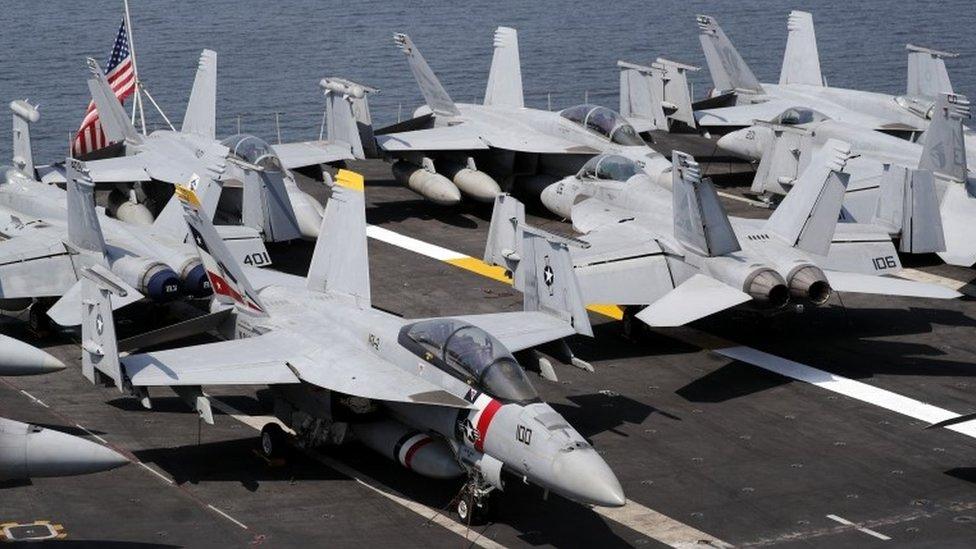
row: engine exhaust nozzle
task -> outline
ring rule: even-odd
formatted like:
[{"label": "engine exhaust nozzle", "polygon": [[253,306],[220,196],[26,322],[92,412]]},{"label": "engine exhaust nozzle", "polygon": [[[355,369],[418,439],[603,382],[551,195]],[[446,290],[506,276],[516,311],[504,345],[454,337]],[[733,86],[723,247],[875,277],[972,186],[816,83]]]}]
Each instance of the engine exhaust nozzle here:
[{"label": "engine exhaust nozzle", "polygon": [[763,307],[780,308],[786,305],[790,298],[790,291],[783,277],[771,269],[759,269],[746,279],[743,290],[753,298],[756,303]]},{"label": "engine exhaust nozzle", "polygon": [[825,275],[821,269],[812,265],[804,265],[793,270],[789,275],[789,286],[790,294],[794,297],[808,300],[815,305],[821,305],[828,301],[832,293],[832,289]]}]

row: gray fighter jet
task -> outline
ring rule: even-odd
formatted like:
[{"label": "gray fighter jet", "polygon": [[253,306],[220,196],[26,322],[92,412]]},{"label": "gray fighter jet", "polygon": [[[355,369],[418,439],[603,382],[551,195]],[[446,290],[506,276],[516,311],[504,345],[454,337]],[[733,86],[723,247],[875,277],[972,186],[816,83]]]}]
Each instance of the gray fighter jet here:
[{"label": "gray fighter jet", "polygon": [[[437,478],[468,477],[457,511],[465,521],[484,507],[491,493],[504,488],[503,471],[585,504],[620,507],[625,501],[619,482],[595,449],[540,397],[512,353],[577,333],[592,334],[566,248],[527,231],[521,247],[525,259],[520,284],[525,294],[525,311],[410,320],[371,308],[362,176],[342,169],[329,200],[307,278],[238,266],[201,212],[194,192],[179,186],[188,224],[215,291],[215,314],[225,314],[214,327],[229,341],[118,357],[110,304],[112,290],[93,277],[86,278],[83,331],[83,373],[94,381],[106,378],[120,388],[140,395],[149,406],[149,387],[172,387],[210,424],[214,419],[202,387],[217,385],[268,385],[275,397],[275,416],[294,433],[300,445],[338,444],[354,438],[415,472]],[[271,423],[262,430],[262,450],[270,456],[279,452],[285,436],[279,423]],[[146,336],[156,346],[167,337],[159,331]]]},{"label": "gray fighter jet", "polygon": [[651,150],[625,118],[610,109],[593,105],[579,105],[555,112],[524,107],[517,34],[513,28],[499,27],[494,34],[494,51],[483,105],[454,103],[409,37],[403,33],[394,36],[396,44],[406,55],[412,72],[427,104],[417,109],[412,119],[376,132],[378,145],[387,156],[396,159],[392,169],[397,180],[431,201],[441,204],[453,204],[460,201],[462,193],[478,201],[491,202],[502,189],[510,190],[516,185],[535,195],[548,184],[577,170],[586,160],[599,153],[612,151],[630,157],[653,177],[670,177],[664,173],[671,168],[666,158]]},{"label": "gray fighter jet", "polygon": [[[32,478],[80,475],[108,470],[129,463],[126,458],[113,450],[99,444],[46,427],[28,424],[0,417],[0,483],[25,481]],[[63,370],[66,366],[59,360],[42,350],[6,336],[0,335],[0,376],[15,376],[44,374]]]},{"label": "gray fighter jet", "polygon": [[[672,188],[653,181],[618,155],[598,156],[577,175],[543,191],[542,201],[554,212],[572,220],[581,245],[571,246],[573,263],[586,304],[616,304],[624,306],[624,330],[634,333],[634,318],[654,327],[676,327],[740,304],[770,310],[784,307],[791,299],[815,306],[825,304],[834,290],[949,299],[961,295],[940,286],[875,275],[896,272],[901,266],[888,234],[875,226],[837,223],[848,176],[841,172],[849,156],[849,145],[832,139],[817,153],[780,206],[768,220],[728,217],[710,181],[701,179],[701,168],[689,155],[675,151]],[[515,272],[517,281],[522,255],[516,244],[524,224],[524,208],[508,195],[497,198],[484,260]]]},{"label": "gray fighter jet", "polygon": [[[14,167],[2,168],[3,179],[0,185],[0,306],[2,310],[20,310],[30,306],[30,322],[36,330],[43,326],[46,313],[60,325],[80,324],[78,272],[83,268],[97,263],[111,272],[126,289],[127,297],[116,302],[120,306],[144,297],[154,302],[166,302],[181,296],[204,297],[210,294],[209,281],[192,244],[184,241],[188,233],[178,200],[174,198],[150,227],[130,224],[108,216],[102,208],[96,208],[93,196],[93,185],[84,164],[71,158],[66,163],[68,176],[65,190],[33,179],[30,123],[39,119],[36,109],[25,101],[15,101],[11,103],[14,131]],[[238,226],[221,226],[219,233],[240,261],[261,266],[271,263],[260,234],[254,229]],[[221,186],[211,180],[193,180],[211,213],[216,210]]]},{"label": "gray fighter jet", "polygon": [[976,241],[972,237],[972,225],[976,217],[976,178],[969,172],[964,144],[963,120],[970,119],[970,106],[965,96],[940,94],[929,127],[917,144],[875,131],[831,119],[817,112],[798,108],[790,109],[775,119],[775,123],[754,126],[726,134],[718,142],[722,148],[750,160],[761,160],[751,189],[758,194],[781,195],[787,192],[796,176],[827,139],[836,138],[848,141],[857,157],[848,162],[846,169],[851,178],[844,201],[841,220],[877,224],[899,239],[899,251],[907,253],[937,253],[948,263],[967,267],[976,263]]},{"label": "gray fighter jet", "polygon": [[[99,184],[116,184],[117,190],[110,198],[112,212],[123,220],[148,224],[154,217],[143,201],[161,204],[170,197],[172,186],[144,185],[153,180],[174,184],[188,182],[192,176],[225,181],[220,210],[223,217],[259,230],[266,241],[273,242],[315,237],[321,220],[321,211],[314,199],[299,189],[289,170],[363,157],[359,133],[349,102],[373,89],[351,83],[346,87],[337,79],[325,88],[329,117],[328,140],[270,145],[256,136],[236,134],[219,143],[216,139],[216,52],[203,50],[181,129],[177,131],[159,130],[145,136],[138,133],[115,97],[103,73],[94,60],[88,59],[91,74],[88,84],[107,139],[120,147],[124,156],[89,161],[87,165],[93,181]],[[64,182],[64,166],[56,165],[38,169],[43,182]],[[134,192],[129,192],[133,182],[137,185]]]},{"label": "gray fighter jet", "polygon": [[[836,121],[865,129],[878,130],[903,138],[914,139],[929,126],[938,94],[953,92],[944,61],[956,55],[908,44],[908,85],[905,94],[898,96],[829,86],[822,77],[812,17],[808,12],[791,11],[788,21],[788,37],[779,83],[760,83],[713,17],[701,15],[697,17],[701,43],[714,86],[712,96],[692,104],[689,99],[685,73],[696,68],[660,59],[649,68],[621,62],[621,111],[633,120],[641,120],[657,129],[667,130],[676,122],[712,134],[722,134],[753,125],[755,121],[769,122],[791,108],[810,109]],[[976,154],[976,140],[970,130],[965,129],[967,149]],[[662,89],[661,79],[668,85]]]}]

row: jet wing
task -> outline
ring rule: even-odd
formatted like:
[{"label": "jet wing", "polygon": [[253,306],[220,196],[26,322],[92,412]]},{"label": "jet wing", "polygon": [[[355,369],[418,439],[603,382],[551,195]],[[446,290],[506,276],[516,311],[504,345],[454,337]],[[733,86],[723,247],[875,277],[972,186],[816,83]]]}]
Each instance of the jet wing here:
[{"label": "jet wing", "polygon": [[494,148],[526,153],[543,154],[569,154],[594,155],[603,152],[595,148],[535,131],[528,126],[513,127],[510,131],[494,131],[484,136],[485,141]]},{"label": "jet wing", "polygon": [[[143,159],[138,159],[139,155],[87,161],[86,166],[94,183],[141,182],[152,180],[145,169]],[[64,167],[61,163],[48,166],[39,166],[37,171],[41,181],[47,183],[66,183]]]},{"label": "jet wing", "polygon": [[63,295],[76,281],[74,269],[66,248],[60,239],[43,235],[26,234],[0,241],[0,298],[11,299],[30,297],[50,297]]},{"label": "jet wing", "polygon": [[540,345],[552,341],[575,334],[576,331],[571,324],[550,314],[538,311],[524,312],[494,313],[453,317],[478,327],[488,332],[502,342],[508,350],[515,352]]},{"label": "jet wing", "polygon": [[259,385],[308,383],[331,390],[369,399],[468,408],[472,405],[420,377],[410,374],[364,351],[338,340],[322,342],[312,348],[307,340],[283,332],[271,332],[260,336],[130,356],[121,359],[132,386],[229,385]]},{"label": "jet wing", "polygon": [[588,198],[579,202],[572,207],[571,216],[574,229],[584,234],[588,233],[601,226],[617,224],[624,220],[635,218],[635,213],[627,210],[610,205],[598,199]]},{"label": "jet wing", "polygon": [[696,120],[700,126],[711,127],[744,127],[753,125],[755,120],[769,121],[781,114],[787,109],[798,105],[786,100],[776,99],[760,103],[699,110],[694,113]]},{"label": "jet wing", "polygon": [[426,151],[448,151],[481,150],[490,148],[482,138],[481,132],[470,124],[459,124],[454,126],[438,127],[376,136],[377,143],[384,151],[391,152]]},{"label": "jet wing", "polygon": [[322,140],[311,141],[270,145],[286,170],[335,162],[341,160],[350,160],[354,158],[349,146]]}]

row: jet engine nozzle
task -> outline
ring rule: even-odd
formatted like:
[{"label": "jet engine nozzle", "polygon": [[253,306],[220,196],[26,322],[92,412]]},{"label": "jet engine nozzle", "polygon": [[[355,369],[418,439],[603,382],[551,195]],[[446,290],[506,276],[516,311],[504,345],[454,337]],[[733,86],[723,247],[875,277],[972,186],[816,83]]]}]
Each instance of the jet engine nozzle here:
[{"label": "jet engine nozzle", "polygon": [[782,276],[772,269],[761,269],[751,274],[746,280],[742,290],[749,294],[760,305],[771,308],[781,308],[789,302],[790,296],[790,290]]},{"label": "jet engine nozzle", "polygon": [[832,289],[825,275],[821,269],[813,265],[803,265],[796,268],[789,274],[788,278],[790,294],[794,297],[808,300],[815,305],[822,305],[829,299],[832,293]]},{"label": "jet engine nozzle", "polygon": [[111,271],[154,302],[167,302],[177,298],[180,294],[181,288],[180,278],[174,270],[162,262],[139,256],[125,255],[112,261]]},{"label": "jet engine nozzle", "polygon": [[182,289],[191,296],[197,298],[207,297],[212,295],[213,291],[205,268],[202,263],[198,263],[185,273],[182,279]]}]

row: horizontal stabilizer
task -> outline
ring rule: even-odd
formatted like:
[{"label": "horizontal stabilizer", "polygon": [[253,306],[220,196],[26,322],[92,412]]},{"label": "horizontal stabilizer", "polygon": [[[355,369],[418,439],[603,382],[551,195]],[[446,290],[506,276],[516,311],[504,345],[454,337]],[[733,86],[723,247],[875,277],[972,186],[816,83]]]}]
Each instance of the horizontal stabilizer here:
[{"label": "horizontal stabilizer", "polygon": [[590,336],[593,334],[585,304],[575,272],[568,247],[565,242],[553,240],[548,234],[530,227],[525,227],[521,230],[522,238],[519,250],[521,256],[513,285],[523,292],[523,310],[528,311],[540,311],[550,315],[574,328],[577,333]]},{"label": "horizontal stabilizer", "polygon": [[779,85],[800,84],[814,86],[824,86],[812,16],[809,12],[795,10],[790,12],[788,19],[788,37],[779,81]]},{"label": "horizontal stabilizer", "polygon": [[813,156],[796,183],[765,224],[765,229],[783,240],[789,245],[808,252],[823,256],[827,255],[839,217],[849,176],[841,172],[850,156],[850,144],[830,138]]},{"label": "horizontal stabilizer", "polygon": [[940,285],[909,280],[887,276],[877,276],[855,273],[835,271],[825,271],[830,286],[836,291],[895,296],[937,299],[952,299],[962,297],[960,293]]},{"label": "horizontal stabilizer", "polygon": [[681,244],[697,254],[710,257],[725,255],[741,249],[726,212],[711,182],[701,178],[701,167],[691,156],[675,150],[672,154],[672,185],[674,228],[674,236]]},{"label": "horizontal stabilizer", "polygon": [[654,327],[678,327],[753,299],[749,295],[714,279],[700,274],[696,274],[638,313],[636,317],[648,325]]},{"label": "horizontal stabilizer", "polygon": [[899,234],[899,251],[909,253],[930,253],[946,251],[939,201],[932,172],[917,170],[887,164],[880,183],[880,190],[874,222],[890,228]]},{"label": "horizontal stabilizer", "polygon": [[484,105],[513,108],[523,108],[524,104],[522,79],[517,31],[508,27],[498,27],[494,34],[494,49],[484,101]]},{"label": "horizontal stabilizer", "polygon": [[[47,312],[48,316],[56,323],[61,326],[69,327],[81,325],[83,321],[82,312],[82,303],[85,298],[80,279],[62,296],[54,304]],[[90,268],[104,281],[103,286],[114,288],[114,296],[111,300],[112,310],[117,310],[139,300],[144,297],[140,292],[123,281],[106,268],[96,264]]]}]

